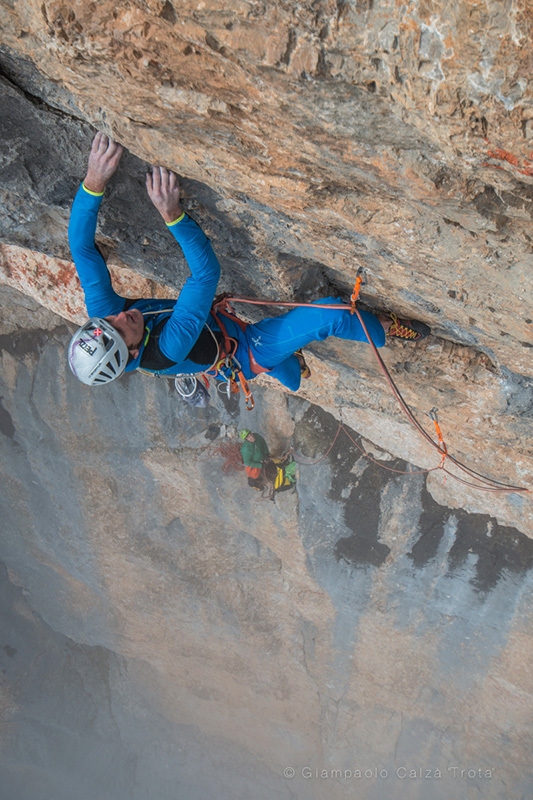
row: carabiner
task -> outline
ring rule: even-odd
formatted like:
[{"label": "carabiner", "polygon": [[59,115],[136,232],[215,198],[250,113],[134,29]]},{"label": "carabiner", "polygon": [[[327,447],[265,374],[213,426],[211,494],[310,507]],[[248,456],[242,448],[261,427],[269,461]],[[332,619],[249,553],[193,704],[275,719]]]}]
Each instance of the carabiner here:
[{"label": "carabiner", "polygon": [[350,298],[350,313],[354,315],[356,308],[356,304],[359,297],[360,291],[362,286],[366,284],[366,273],[364,269],[360,266],[357,271],[356,278],[353,289],[352,294]]}]

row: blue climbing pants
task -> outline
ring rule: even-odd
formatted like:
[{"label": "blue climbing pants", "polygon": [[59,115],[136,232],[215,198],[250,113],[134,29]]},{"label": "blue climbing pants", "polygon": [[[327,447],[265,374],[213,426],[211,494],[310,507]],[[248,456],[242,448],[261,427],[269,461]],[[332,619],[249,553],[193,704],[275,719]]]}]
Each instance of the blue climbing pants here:
[{"label": "blue climbing pants", "polygon": [[[352,314],[346,309],[333,309],[315,308],[311,305],[294,309],[278,317],[266,319],[247,326],[246,333],[251,351],[258,364],[270,370],[270,374],[295,391],[300,383],[300,367],[297,358],[290,358],[294,352],[314,341],[322,341],[331,336],[349,340],[367,342],[366,337],[356,314]],[[385,332],[379,320],[370,312],[360,311],[371,338],[378,348],[385,345]],[[329,297],[314,302],[321,304],[343,304],[341,299]]]}]

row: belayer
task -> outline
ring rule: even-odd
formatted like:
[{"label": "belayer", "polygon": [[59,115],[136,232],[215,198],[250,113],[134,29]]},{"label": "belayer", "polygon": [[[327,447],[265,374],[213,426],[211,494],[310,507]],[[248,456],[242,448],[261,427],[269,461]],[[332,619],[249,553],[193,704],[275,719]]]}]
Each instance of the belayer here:
[{"label": "belayer", "polygon": [[259,433],[253,432],[248,429],[243,429],[239,431],[239,437],[241,441],[240,451],[242,460],[248,480],[248,485],[253,488],[260,489],[264,488],[263,475],[263,470],[265,462],[269,457],[269,452],[267,444],[265,440]]},{"label": "belayer", "polygon": [[270,455],[266,441],[259,433],[253,432],[248,429],[241,429],[238,434],[241,441],[240,451],[248,481],[249,486],[260,491],[269,490],[269,497],[273,500],[276,493],[284,492],[290,489],[295,489],[296,483],[296,463],[291,453],[276,457]]},{"label": "belayer", "polygon": [[[181,248],[191,272],[176,300],[123,298],[114,291],[105,261],[95,242],[98,212],[108,182],[117,169],[123,151],[123,147],[99,131],[93,139],[86,176],[75,197],[69,223],[69,242],[90,318],[74,335],[69,346],[69,367],[79,380],[90,386],[109,383],[123,374],[137,369],[170,376],[215,371],[219,379],[227,379],[227,372],[238,371],[247,381],[266,371],[294,392],[298,389],[305,365],[298,350],[312,342],[332,336],[355,341],[368,341],[357,316],[344,309],[327,309],[310,306],[297,308],[274,318],[247,325],[233,316],[223,316],[211,311],[220,274],[220,265],[209,241],[197,223],[184,212],[180,204],[180,190],[177,175],[164,167],[154,166],[146,178],[147,194]],[[416,342],[429,334],[429,328],[422,323],[361,311],[367,329],[377,347],[385,345],[386,335]],[[328,298],[315,302],[341,304],[340,299]]]}]

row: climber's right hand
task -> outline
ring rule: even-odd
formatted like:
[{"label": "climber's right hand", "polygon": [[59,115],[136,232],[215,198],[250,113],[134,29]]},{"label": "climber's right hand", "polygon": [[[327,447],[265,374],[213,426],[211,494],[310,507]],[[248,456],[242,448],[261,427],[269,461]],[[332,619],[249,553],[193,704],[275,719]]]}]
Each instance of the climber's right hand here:
[{"label": "climber's right hand", "polygon": [[101,132],[97,132],[93,140],[91,150],[89,157],[87,173],[83,183],[86,189],[92,192],[99,193],[104,191],[108,182],[116,170],[120,161],[124,148],[119,144]]}]

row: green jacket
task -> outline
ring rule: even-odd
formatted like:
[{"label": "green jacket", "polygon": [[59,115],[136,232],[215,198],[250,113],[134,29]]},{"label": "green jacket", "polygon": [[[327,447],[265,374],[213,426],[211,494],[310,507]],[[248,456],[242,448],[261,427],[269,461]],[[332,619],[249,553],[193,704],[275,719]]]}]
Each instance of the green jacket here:
[{"label": "green jacket", "polygon": [[245,466],[261,468],[264,460],[269,454],[267,445],[263,437],[254,432],[255,441],[251,442],[246,440],[241,444],[241,455]]}]

